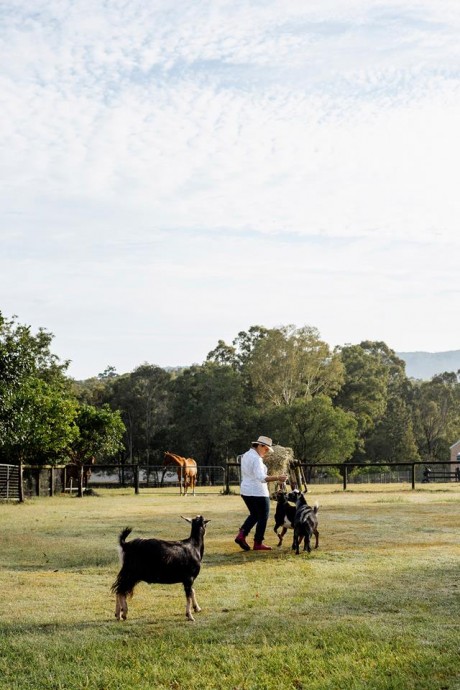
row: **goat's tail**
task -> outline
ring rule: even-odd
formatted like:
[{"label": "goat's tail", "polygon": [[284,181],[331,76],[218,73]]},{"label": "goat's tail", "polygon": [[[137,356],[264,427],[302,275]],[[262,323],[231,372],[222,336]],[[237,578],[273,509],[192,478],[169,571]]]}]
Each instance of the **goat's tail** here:
[{"label": "goat's tail", "polygon": [[120,533],[119,538],[119,544],[122,549],[123,549],[126,539],[132,531],[132,528],[128,527],[127,527]]},{"label": "goat's tail", "polygon": [[319,509],[319,503],[320,502],[316,501],[314,506],[313,508],[315,515],[318,511]]}]

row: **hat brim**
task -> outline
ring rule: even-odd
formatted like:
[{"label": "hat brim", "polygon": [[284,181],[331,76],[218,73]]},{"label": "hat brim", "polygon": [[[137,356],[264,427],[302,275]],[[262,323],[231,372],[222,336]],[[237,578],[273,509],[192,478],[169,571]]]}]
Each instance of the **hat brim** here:
[{"label": "hat brim", "polygon": [[261,445],[267,448],[268,448],[269,452],[272,453],[274,452],[273,448],[267,444],[259,441],[255,441],[250,444],[254,446],[259,445]]}]

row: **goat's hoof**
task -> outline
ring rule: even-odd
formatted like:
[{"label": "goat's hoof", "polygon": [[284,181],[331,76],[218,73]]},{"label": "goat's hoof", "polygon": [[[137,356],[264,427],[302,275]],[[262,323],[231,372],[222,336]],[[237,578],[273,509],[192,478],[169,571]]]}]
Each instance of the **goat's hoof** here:
[{"label": "goat's hoof", "polygon": [[194,617],[190,614],[186,616],[188,618],[186,619],[190,621],[191,622],[195,622],[195,621]]}]

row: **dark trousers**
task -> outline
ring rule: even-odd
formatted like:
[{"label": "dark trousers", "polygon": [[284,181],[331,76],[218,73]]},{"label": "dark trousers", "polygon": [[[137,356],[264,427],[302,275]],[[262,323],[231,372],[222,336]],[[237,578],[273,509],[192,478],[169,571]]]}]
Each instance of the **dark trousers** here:
[{"label": "dark trousers", "polygon": [[264,537],[270,509],[270,501],[268,497],[250,496],[242,496],[242,497],[250,513],[241,527],[246,537],[254,525],[256,525],[254,540],[257,542],[262,542]]}]

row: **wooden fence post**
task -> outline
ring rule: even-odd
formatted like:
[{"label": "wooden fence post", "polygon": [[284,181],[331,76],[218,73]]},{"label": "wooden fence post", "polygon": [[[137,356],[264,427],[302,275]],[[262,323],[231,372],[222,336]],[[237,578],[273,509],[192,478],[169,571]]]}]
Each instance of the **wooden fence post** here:
[{"label": "wooden fence post", "polygon": [[415,464],[413,463],[411,467],[411,473],[412,487],[413,491],[415,488]]},{"label": "wooden fence post", "polygon": [[138,495],[139,493],[139,466],[137,463],[134,467],[134,484],[135,494]]},{"label": "wooden fence post", "polygon": [[24,496],[23,475],[23,466],[22,461],[19,462],[18,473],[18,490],[19,502],[23,503],[24,501]]},{"label": "wooden fence post", "polygon": [[342,465],[343,471],[343,490],[346,490],[347,488],[348,474],[348,469],[346,464],[344,464]]},{"label": "wooden fence post", "polygon": [[55,480],[54,469],[52,466],[50,469],[50,495],[51,497],[54,496],[54,482]]}]

